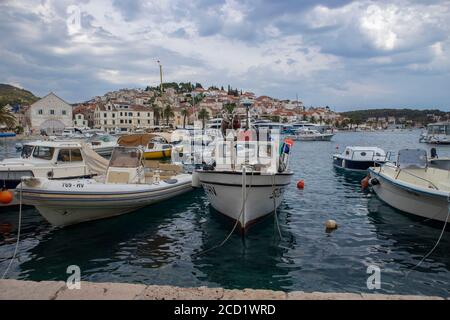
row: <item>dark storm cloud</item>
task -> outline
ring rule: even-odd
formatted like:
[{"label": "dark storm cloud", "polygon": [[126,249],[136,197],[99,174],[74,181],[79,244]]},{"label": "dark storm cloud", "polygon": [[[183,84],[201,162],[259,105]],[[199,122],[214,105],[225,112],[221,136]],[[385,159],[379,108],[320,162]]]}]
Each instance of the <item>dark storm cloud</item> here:
[{"label": "dark storm cloud", "polygon": [[0,2],[0,37],[0,82],[18,83],[40,95],[55,91],[70,101],[84,100],[119,87],[143,87],[158,80],[157,60],[162,59],[168,80],[177,81],[202,81],[210,84],[238,86],[262,94],[267,94],[282,98],[294,98],[297,92],[307,105],[322,104],[344,108],[359,107],[405,105],[420,103],[417,107],[439,106],[449,108],[450,95],[446,86],[450,81],[450,3],[446,1],[399,0],[395,1],[334,1],[208,0],[174,1],[132,0],[85,0],[75,2],[81,9],[81,34],[70,34],[66,23],[68,6],[75,4],[70,0],[37,2],[23,0]]}]

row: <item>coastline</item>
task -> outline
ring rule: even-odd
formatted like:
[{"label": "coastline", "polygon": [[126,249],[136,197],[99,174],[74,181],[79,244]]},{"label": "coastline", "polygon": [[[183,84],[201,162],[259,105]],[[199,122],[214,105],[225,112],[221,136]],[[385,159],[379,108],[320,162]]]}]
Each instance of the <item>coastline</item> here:
[{"label": "coastline", "polygon": [[123,283],[99,283],[82,281],[80,289],[68,289],[64,281],[43,281],[39,282],[20,280],[0,280],[0,300],[445,300],[449,301],[450,297],[411,295],[393,295],[385,294],[322,292],[310,292],[296,291],[290,292],[256,289],[244,289],[240,290],[234,289],[214,288],[202,287],[188,288],[160,285],[150,285]]}]

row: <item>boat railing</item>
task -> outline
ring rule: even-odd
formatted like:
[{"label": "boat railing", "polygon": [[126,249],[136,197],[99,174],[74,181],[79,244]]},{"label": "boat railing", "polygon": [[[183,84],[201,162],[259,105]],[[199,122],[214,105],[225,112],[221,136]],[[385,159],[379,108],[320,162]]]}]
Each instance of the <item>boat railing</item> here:
[{"label": "boat railing", "polygon": [[[434,189],[439,190],[440,190],[433,182],[425,178],[419,176],[411,172],[404,169],[399,168],[398,166],[390,163],[385,163],[384,166],[386,166],[394,168],[398,171],[395,177],[395,178],[397,181],[400,174],[401,173],[405,173],[410,175],[416,178],[424,181],[430,184]],[[380,166],[380,172],[382,168]]]}]

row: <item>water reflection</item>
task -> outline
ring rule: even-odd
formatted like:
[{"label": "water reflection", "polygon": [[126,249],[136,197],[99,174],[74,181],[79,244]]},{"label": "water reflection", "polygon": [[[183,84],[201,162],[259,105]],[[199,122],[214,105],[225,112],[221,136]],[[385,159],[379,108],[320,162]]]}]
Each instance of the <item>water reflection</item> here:
[{"label": "water reflection", "polygon": [[202,244],[192,260],[197,269],[201,272],[200,280],[212,283],[217,283],[229,288],[269,288],[281,290],[293,286],[293,281],[289,275],[290,269],[295,267],[293,261],[286,257],[286,253],[295,246],[295,237],[286,226],[290,223],[290,214],[282,208],[278,218],[282,238],[280,238],[274,214],[267,216],[252,227],[244,239],[236,231],[223,246],[202,254],[200,253],[212,248],[222,242],[233,227],[233,223],[210,207],[210,219],[203,223],[201,231]]},{"label": "water reflection", "polygon": [[[415,266],[432,248],[438,239],[444,223],[434,221],[407,214],[389,206],[374,196],[368,201],[368,213],[369,221],[376,228],[377,236],[384,240],[390,240],[389,245],[384,248],[391,253],[393,259],[406,271]],[[444,265],[446,269],[450,269],[450,258],[447,253],[450,251],[450,230],[446,229],[438,247],[435,250],[432,255],[427,258],[417,270],[423,272],[441,272]]]}]

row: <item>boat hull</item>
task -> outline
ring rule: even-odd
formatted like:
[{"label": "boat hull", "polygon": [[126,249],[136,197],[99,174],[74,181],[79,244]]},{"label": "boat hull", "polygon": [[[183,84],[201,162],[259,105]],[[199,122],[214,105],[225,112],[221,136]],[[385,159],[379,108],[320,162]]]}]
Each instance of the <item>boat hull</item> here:
[{"label": "boat hull", "polygon": [[286,188],[289,185],[292,173],[283,173],[275,175],[268,175],[254,174],[253,176],[248,171],[246,177],[246,185],[245,192],[242,186],[242,173],[205,171],[198,171],[199,180],[203,187],[213,208],[219,212],[238,222],[241,229],[244,231],[254,222],[263,217],[274,212],[281,202]]},{"label": "boat hull", "polygon": [[355,171],[364,172],[368,170],[368,168],[377,166],[380,164],[373,162],[375,161],[359,161],[344,159],[340,157],[336,156],[333,156],[333,164],[336,168],[343,169],[351,171]]},{"label": "boat hull", "polygon": [[171,151],[169,148],[168,150],[154,151],[145,151],[144,153],[144,157],[146,160],[155,159],[159,159],[170,158],[171,156]]},{"label": "boat hull", "polygon": [[449,208],[448,196],[429,193],[411,189],[393,181],[389,178],[372,169],[369,169],[370,178],[377,178],[377,184],[372,183],[372,189],[380,199],[389,205],[399,210],[410,214],[429,219],[445,222]]},{"label": "boat hull", "polygon": [[54,226],[66,226],[94,220],[112,217],[131,212],[152,204],[166,200],[192,190],[192,176],[186,174],[175,177],[176,182],[162,181],[158,184],[143,184],[139,185],[133,184],[102,184],[96,183],[92,180],[64,181],[49,181],[42,186],[31,188],[24,185],[22,195],[24,204],[34,205],[43,217]]},{"label": "boat hull", "polygon": [[294,140],[301,141],[331,141],[331,140],[334,135],[332,134],[322,134],[320,135],[315,136],[301,135],[297,135],[293,137]]}]

